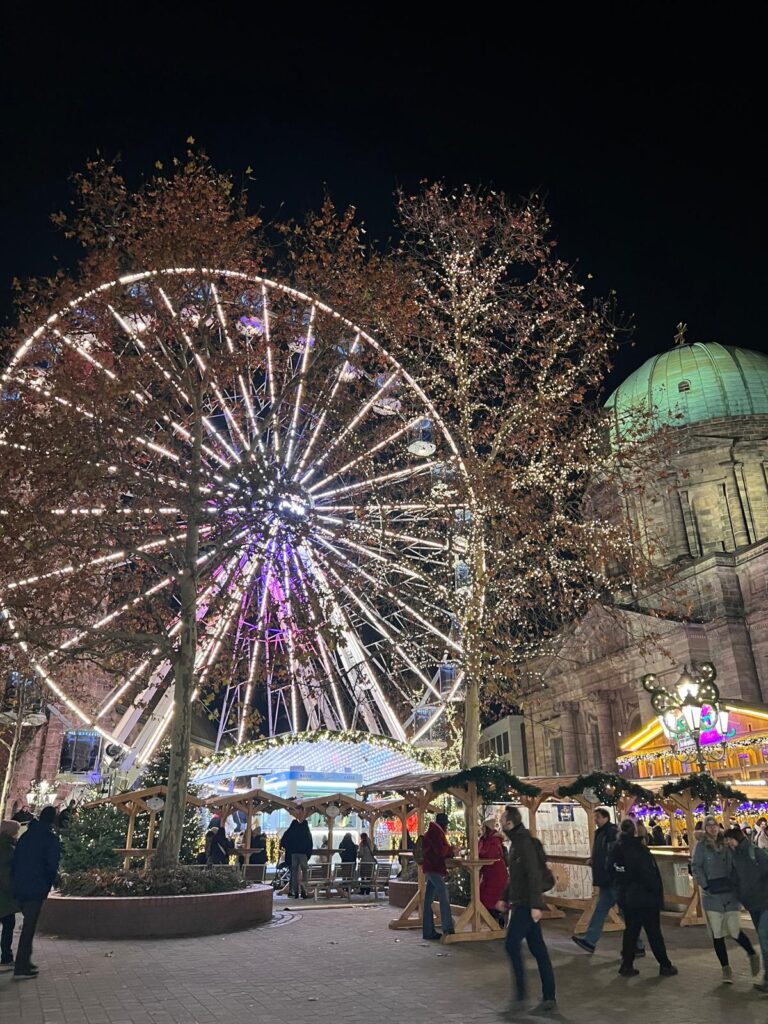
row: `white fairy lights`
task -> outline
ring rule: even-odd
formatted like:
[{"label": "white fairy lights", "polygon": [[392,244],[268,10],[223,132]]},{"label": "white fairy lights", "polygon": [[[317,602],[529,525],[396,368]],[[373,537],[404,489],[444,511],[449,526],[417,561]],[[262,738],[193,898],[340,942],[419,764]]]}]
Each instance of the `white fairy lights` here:
[{"label": "white fairy lights", "polygon": [[[461,648],[449,609],[454,572],[449,538],[454,507],[467,504],[472,496],[458,451],[442,419],[412,376],[373,338],[318,301],[271,281],[222,270],[172,268],[127,276],[94,289],[53,316],[21,345],[1,381],[60,404],[75,418],[87,419],[90,410],[57,392],[54,380],[24,379],[25,361],[42,338],[54,337],[98,379],[121,381],[121,358],[107,359],[109,332],[101,339],[94,313],[96,343],[86,346],[70,328],[70,317],[87,315],[92,302],[136,350],[148,379],[127,391],[138,410],[153,402],[153,386],[171,397],[156,423],[131,430],[131,412],[118,428],[120,456],[100,455],[106,480],[132,473],[137,494],[122,507],[91,499],[50,510],[58,518],[93,519],[104,537],[114,528],[114,550],[7,583],[7,595],[49,580],[114,570],[144,554],[156,573],[143,588],[35,660],[47,683],[66,704],[70,699],[41,665],[121,628],[125,619],[169,591],[164,642],[145,650],[97,710],[95,719],[78,710],[82,722],[104,722],[122,700],[131,702],[111,738],[147,760],[167,730],[173,714],[171,652],[182,626],[170,596],[177,582],[177,571],[158,572],[185,543],[189,455],[196,441],[191,378],[180,375],[173,346],[186,357],[207,397],[200,413],[202,506],[196,515],[205,550],[198,563],[196,683],[200,690],[226,650],[238,699],[224,698],[238,721],[221,723],[220,732],[243,742],[260,671],[275,729],[301,730],[302,721],[346,730],[359,712],[368,729],[404,739],[409,711],[428,694],[429,718],[419,720],[418,733],[425,732],[459,691],[457,680],[446,698],[435,682],[446,651],[460,661]],[[407,446],[414,427],[429,418],[438,450],[432,459],[414,459]],[[454,499],[433,490],[432,470],[452,466],[462,494]],[[370,413],[396,386],[402,410],[394,424]],[[255,295],[257,315],[248,331],[236,329],[238,315],[254,315],[238,296]],[[125,289],[140,294],[149,314],[132,315]],[[154,480],[179,499],[147,501]]]}]

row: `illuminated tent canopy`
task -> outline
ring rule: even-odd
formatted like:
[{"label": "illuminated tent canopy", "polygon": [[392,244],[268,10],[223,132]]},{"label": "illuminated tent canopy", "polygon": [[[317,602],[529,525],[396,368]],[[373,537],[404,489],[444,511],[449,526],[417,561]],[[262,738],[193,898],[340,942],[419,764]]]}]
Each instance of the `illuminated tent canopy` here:
[{"label": "illuminated tent canopy", "polygon": [[427,770],[415,751],[408,744],[361,732],[318,732],[273,737],[232,747],[214,756],[193,771],[192,780],[196,785],[224,786],[240,780],[248,786],[253,778],[263,778],[262,788],[278,792],[287,784],[307,783],[314,792],[321,784],[333,785],[334,790],[350,790],[390,776]]}]

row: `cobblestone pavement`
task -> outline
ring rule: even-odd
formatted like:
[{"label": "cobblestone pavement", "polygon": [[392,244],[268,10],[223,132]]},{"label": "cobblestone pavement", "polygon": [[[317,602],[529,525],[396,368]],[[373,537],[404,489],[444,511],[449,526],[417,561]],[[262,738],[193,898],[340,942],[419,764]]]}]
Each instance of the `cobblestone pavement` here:
[{"label": "cobblestone pavement", "polygon": [[[112,942],[37,939],[34,957],[41,970],[38,980],[13,983],[11,974],[0,974],[0,1024],[214,1024],[222,1020],[238,1024],[393,1024],[400,1021],[483,1024],[500,1020],[499,1011],[507,1004],[509,977],[501,941],[447,946],[422,941],[419,931],[393,932],[386,927],[394,909],[383,907],[303,908],[300,915],[281,910],[271,924],[243,932],[197,939]],[[659,979],[655,962],[650,956],[639,962],[640,976],[628,981],[616,976],[619,934],[606,934],[594,956],[583,954],[570,942],[570,920],[546,923],[545,929],[557,976],[560,1013],[546,1017],[575,1024],[648,1024],[649,1020],[666,1019],[674,1024],[709,1024],[732,1019],[744,1024],[768,1020],[768,997],[753,992],[744,954],[734,946],[730,952],[736,984],[722,987],[719,968],[703,928],[681,929],[670,922],[665,929],[672,959],[681,971],[676,979]],[[530,973],[532,994],[539,997],[537,977]],[[511,1019],[532,1022],[543,1016],[529,1015]]]}]

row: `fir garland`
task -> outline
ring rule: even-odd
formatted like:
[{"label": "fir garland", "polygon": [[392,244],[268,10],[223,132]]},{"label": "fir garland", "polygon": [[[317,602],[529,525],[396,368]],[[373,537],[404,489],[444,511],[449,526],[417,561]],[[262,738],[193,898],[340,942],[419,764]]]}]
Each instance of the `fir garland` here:
[{"label": "fir garland", "polygon": [[398,752],[424,763],[424,756],[422,751],[408,743],[389,737],[356,730],[331,731],[326,729],[254,739],[225,749],[197,761],[190,767],[190,774],[239,756],[257,753],[306,742],[312,743],[325,742],[360,744],[366,743],[373,746],[384,747]]},{"label": "fir garland", "polygon": [[585,776],[579,775],[571,785],[558,787],[557,794],[563,797],[572,797],[580,795],[587,789],[593,790],[598,799],[599,803],[613,807],[623,795],[634,797],[638,802],[652,806],[658,805],[658,796],[651,791],[624,778],[614,773],[602,772],[595,772]]},{"label": "fir garland", "polygon": [[475,783],[479,794],[484,801],[491,803],[504,801],[519,795],[533,797],[538,796],[541,792],[540,788],[526,783],[502,768],[490,765],[479,765],[439,779],[432,783],[432,789],[436,792],[442,792],[456,787],[467,788],[468,783]]},{"label": "fir garland", "polygon": [[718,797],[728,799],[735,799],[741,802],[748,802],[748,797],[742,792],[733,788],[729,785],[715,779],[707,773],[699,772],[682,777],[678,782],[668,783],[663,786],[661,792],[663,797],[689,792],[707,806],[715,803]]}]

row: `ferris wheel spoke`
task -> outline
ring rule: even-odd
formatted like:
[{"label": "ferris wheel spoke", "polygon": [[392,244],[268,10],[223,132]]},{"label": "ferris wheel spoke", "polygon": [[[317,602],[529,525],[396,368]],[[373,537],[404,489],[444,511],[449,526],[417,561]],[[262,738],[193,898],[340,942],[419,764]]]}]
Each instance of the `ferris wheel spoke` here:
[{"label": "ferris wheel spoke", "polygon": [[[269,591],[271,571],[271,564],[268,547],[266,562],[266,574],[257,616],[257,632],[251,647],[251,661],[247,678],[244,702],[245,709],[250,707],[254,692],[255,678],[259,657],[259,652],[265,639],[267,620],[267,606],[269,598]],[[238,727],[238,743],[243,742],[246,724],[245,715],[242,713]]]},{"label": "ferris wheel spoke", "polygon": [[0,617],[5,618],[12,636],[22,652],[26,654],[35,673],[59,700],[77,716],[83,724],[91,728],[109,742],[113,742],[123,749],[127,749],[126,744],[110,732],[102,728],[95,719],[84,712],[77,702],[68,696],[65,692],[47,672],[43,666],[32,654],[28,643],[21,637],[16,623],[8,609],[0,603]]},{"label": "ferris wheel spoke", "polygon": [[[321,434],[326,420],[328,409],[332,407],[338,390],[342,382],[341,372],[346,362],[345,360],[336,376],[324,408],[316,419],[314,415],[320,403],[321,395],[313,410],[312,418],[315,425],[308,437],[308,441],[293,477],[294,482],[298,480],[314,446]],[[349,352],[350,356],[357,351],[360,341],[360,335],[358,331]]]},{"label": "ferris wheel spoke", "polygon": [[378,488],[381,485],[388,486],[396,482],[401,482],[425,474],[436,462],[425,462],[418,465],[396,470],[353,483],[321,492],[313,496],[316,502],[322,503],[322,499],[329,498],[335,498],[339,496]]},{"label": "ferris wheel spoke", "polygon": [[389,435],[324,478],[306,489],[311,494],[319,488],[331,482],[361,463],[370,458],[385,447],[401,437],[421,421],[424,416],[419,416],[407,422]]},{"label": "ferris wheel spoke", "polygon": [[[339,602],[322,566],[318,564],[317,558],[322,559],[319,552],[305,542],[300,549],[300,554],[307,558],[313,574],[317,577],[326,597],[335,610],[342,626],[346,628],[346,639],[343,643],[348,644],[354,638],[368,677],[371,689],[380,711],[396,738],[405,739],[405,734],[398,718],[389,704],[382,690],[365,645],[357,638],[357,634],[346,612]],[[361,707],[365,714],[365,704]]]},{"label": "ferris wheel spoke", "polygon": [[292,460],[296,438],[298,419],[303,396],[308,362],[313,340],[312,333],[316,312],[316,308],[313,303],[310,310],[308,327],[304,342],[300,364],[298,386],[296,390],[296,396],[288,436],[288,442],[285,460],[285,473],[289,471]]},{"label": "ferris wheel spoke", "polygon": [[295,550],[291,550],[291,554],[299,584],[304,596],[310,619],[315,628],[314,635],[315,644],[334,700],[339,723],[343,729],[347,728],[346,720],[331,668],[329,653],[320,628],[317,628],[317,618],[312,607],[308,583]]},{"label": "ferris wheel spoke", "polygon": [[[440,640],[456,651],[460,651],[460,646],[449,636],[437,628],[434,624],[402,598],[398,594],[394,589],[364,570],[341,552],[329,544],[328,547],[338,558],[355,572],[359,574],[379,592],[384,595]],[[435,609],[435,606],[431,605],[432,610],[440,610],[445,617],[449,617],[449,613],[444,609]]]},{"label": "ferris wheel spoke", "polygon": [[318,460],[311,465],[301,478],[301,482],[304,486],[326,461],[328,457],[345,437],[357,428],[371,410],[391,388],[400,376],[400,368],[393,372],[364,404],[351,420],[344,426]]},{"label": "ferris wheel spoke", "polygon": [[[461,647],[449,636],[441,631],[429,620],[399,596],[394,589],[363,569],[328,542],[318,538],[319,542],[337,557],[336,558],[355,573],[360,575],[378,591],[383,594],[427,630],[457,652]],[[447,618],[451,617],[447,610],[430,605],[431,609],[440,611]]]},{"label": "ferris wheel spoke", "polygon": [[317,531],[318,535],[317,539],[325,544],[329,544],[332,539],[382,566],[387,570],[418,581],[435,592],[449,596],[447,588],[416,568],[412,561],[404,561],[392,558],[388,552],[385,554],[366,545],[359,544],[340,533],[335,533],[319,527]]},{"label": "ferris wheel spoke", "polygon": [[448,549],[445,542],[431,540],[424,537],[420,537],[410,534],[403,534],[387,528],[348,519],[343,519],[333,516],[318,514],[316,519],[333,527],[337,527],[340,531],[352,530],[352,532],[362,533],[374,538],[383,537],[401,542],[408,547],[424,548],[445,553]]},{"label": "ferris wheel spoke", "polygon": [[398,657],[417,677],[425,686],[439,696],[439,692],[426,674],[412,660],[408,655],[401,644],[391,635],[391,624],[386,622],[379,612],[356,594],[340,575],[323,557],[319,552],[315,549],[322,565],[334,579],[337,585],[350,599],[374,628],[382,634]]}]

